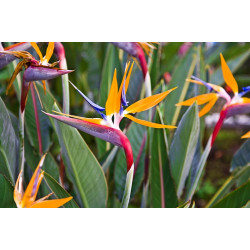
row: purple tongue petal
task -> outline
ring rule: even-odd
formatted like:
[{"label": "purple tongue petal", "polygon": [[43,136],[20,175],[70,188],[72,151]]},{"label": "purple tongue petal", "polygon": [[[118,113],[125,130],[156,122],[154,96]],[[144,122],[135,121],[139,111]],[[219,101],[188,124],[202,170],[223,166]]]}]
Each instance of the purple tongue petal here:
[{"label": "purple tongue petal", "polygon": [[105,111],[105,108],[102,107],[96,104],[92,101],[85,95],[70,81],[69,81],[70,83],[78,92],[89,104],[92,108],[98,112],[103,118],[104,119],[106,120],[106,115],[100,112]]},{"label": "purple tongue petal", "polygon": [[78,119],[65,117],[60,115],[56,115],[43,112],[45,113],[45,114],[58,120],[69,125],[82,131],[86,133],[111,143],[120,147],[122,147],[123,143],[122,145],[121,137],[124,137],[124,135],[120,130],[116,129],[103,125],[101,125],[82,120]]},{"label": "purple tongue petal", "polygon": [[38,178],[41,170],[40,167],[36,175],[35,180],[32,191],[31,196],[35,196],[33,195],[35,194],[38,182]]},{"label": "purple tongue petal", "polygon": [[112,42],[112,44],[125,51],[129,54],[135,57],[137,57],[137,54],[138,46],[136,42]]},{"label": "purple tongue petal", "polygon": [[128,106],[128,103],[126,99],[125,88],[125,86],[126,78],[125,78],[122,91],[121,100],[121,104],[124,106]]},{"label": "purple tongue petal", "polygon": [[39,66],[40,67],[33,66],[29,66],[25,71],[23,77],[25,79],[23,80],[28,82],[42,80],[49,80],[55,78],[59,76],[73,72],[73,70],[66,70],[51,68]]},{"label": "purple tongue petal", "polygon": [[244,114],[250,113],[250,103],[242,103],[240,104],[235,104],[228,107],[227,117],[230,117],[235,115]]}]

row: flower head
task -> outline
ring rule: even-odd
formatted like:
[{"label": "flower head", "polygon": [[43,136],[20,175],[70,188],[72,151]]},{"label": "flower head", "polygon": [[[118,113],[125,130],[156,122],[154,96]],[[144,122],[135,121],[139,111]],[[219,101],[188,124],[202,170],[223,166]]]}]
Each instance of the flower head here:
[{"label": "flower head", "polygon": [[72,199],[72,197],[69,197],[61,199],[47,200],[53,193],[51,193],[48,195],[38,200],[35,200],[41,183],[44,176],[44,174],[42,170],[41,169],[46,155],[44,155],[41,159],[28,185],[24,193],[24,190],[23,192],[22,179],[22,170],[20,173],[17,180],[14,191],[14,199],[16,204],[18,208],[56,208],[60,207]]},{"label": "flower head", "polygon": [[[114,72],[112,83],[105,108],[98,105],[93,102],[87,97],[72,83],[72,85],[92,107],[103,118],[86,118],[60,113],[58,114],[60,115],[46,114],[52,117],[90,134],[124,148],[126,154],[131,155],[128,150],[126,151],[127,146],[130,144],[126,136],[121,131],[119,125],[122,119],[125,117],[142,125],[155,128],[176,128],[175,126],[165,125],[142,120],[134,117],[131,114],[144,111],[149,109],[161,102],[174,88],[159,94],[154,95],[140,100],[129,106],[125,96],[129,85],[130,78],[132,71],[133,63],[130,68],[130,61],[126,67],[122,82],[119,89],[117,81],[116,70]],[[131,166],[131,159],[128,162],[128,171]],[[102,113],[106,110],[106,114]]]},{"label": "flower head", "polygon": [[194,97],[179,103],[175,105],[180,106],[190,106],[196,101],[198,105],[207,104],[200,110],[199,115],[200,117],[204,115],[210,111],[218,99],[221,98],[225,99],[226,103],[223,108],[223,110],[237,110],[238,107],[246,104],[250,104],[250,98],[242,97],[250,91],[250,86],[243,88],[243,91],[239,93],[238,89],[238,85],[224,58],[222,54],[220,54],[222,71],[224,80],[226,84],[233,92],[235,96],[231,97],[225,90],[225,89],[217,85],[205,82],[196,77],[193,76],[192,79],[188,79],[189,81],[194,83],[199,84],[206,86],[210,93],[205,94]]},{"label": "flower head", "polygon": [[11,87],[17,75],[22,69],[24,66],[25,70],[23,76],[23,80],[21,98],[21,111],[23,111],[26,103],[28,91],[29,91],[30,82],[35,81],[41,80],[43,83],[44,91],[46,94],[46,87],[45,80],[49,80],[61,75],[67,74],[72,72],[72,70],[66,70],[54,67],[59,62],[55,62],[51,64],[49,62],[54,50],[54,42],[49,42],[47,49],[46,54],[43,58],[41,51],[35,42],[30,42],[31,46],[35,49],[40,59],[39,61],[34,58],[29,52],[25,51],[0,51],[0,56],[1,54],[13,56],[16,58],[22,59],[17,65],[14,72],[10,79],[9,84],[6,91],[7,94],[10,87]]}]

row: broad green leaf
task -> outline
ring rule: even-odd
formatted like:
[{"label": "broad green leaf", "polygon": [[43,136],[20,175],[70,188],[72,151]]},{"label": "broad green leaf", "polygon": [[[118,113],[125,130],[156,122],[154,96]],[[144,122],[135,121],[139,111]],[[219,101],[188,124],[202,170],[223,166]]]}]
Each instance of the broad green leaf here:
[{"label": "broad green leaf", "polygon": [[[74,128],[55,120],[55,125],[60,145],[62,149],[63,160],[66,167],[66,171],[71,174],[71,179],[74,184],[74,188],[78,195],[81,206],[88,207],[105,207],[107,199],[107,185],[105,177],[100,165],[95,157],[83,139],[78,131]],[[55,103],[54,109],[59,112],[60,111]]]},{"label": "broad green leaf", "polygon": [[[136,170],[134,176],[131,194],[131,199],[138,190],[141,184],[143,176],[144,171],[145,149],[145,143],[143,143],[144,138],[146,132],[146,128],[139,124],[132,122],[127,130],[126,134],[132,146],[134,162]],[[121,200],[124,192],[125,182],[126,181],[127,167],[125,155],[124,150],[120,149],[117,155],[115,169],[115,190],[118,197]],[[145,119],[144,115],[139,113],[138,118]]]},{"label": "broad green leaf", "polygon": [[[25,156],[26,162],[33,172],[36,168],[41,158],[41,156],[35,151],[34,150],[27,139],[25,139]],[[59,167],[57,163],[53,157],[51,153],[47,153],[46,157],[44,161],[42,169],[52,176],[54,178],[57,180],[59,180]]]},{"label": "broad green leaf", "polygon": [[171,170],[177,189],[177,194],[179,198],[183,191],[186,179],[188,175],[196,149],[200,128],[200,123],[198,113],[198,107],[195,102],[186,112],[180,121],[176,130],[170,149],[170,156]]},{"label": "broad green leaf", "polygon": [[5,105],[0,97],[0,173],[4,174],[7,178],[11,180],[12,184],[14,183],[14,180],[17,173],[18,157],[18,140],[14,131],[8,111],[5,106]]},{"label": "broad green leaf", "polygon": [[[58,199],[65,198],[71,196],[54,178],[48,174],[49,173],[44,172],[44,178],[48,186],[54,194]],[[66,207],[64,208],[79,208],[79,207],[76,202],[75,202],[73,198],[72,200],[71,200],[62,206]]]},{"label": "broad green leaf", "polygon": [[159,81],[160,67],[160,60],[161,52],[162,48],[161,45],[155,45],[156,49],[153,50],[153,53],[149,68],[150,76],[151,80],[152,90],[157,84],[158,79]]},{"label": "broad green leaf", "polygon": [[247,204],[242,207],[244,208],[250,208],[250,201],[249,201],[246,203]]},{"label": "broad green leaf", "polygon": [[239,208],[245,205],[250,199],[250,181],[249,181],[243,185],[227,195],[220,201],[213,206],[215,208]]},{"label": "broad green leaf", "polygon": [[[112,82],[112,80],[115,68],[117,69],[117,76],[118,84],[122,83],[121,82],[122,76],[122,71],[118,53],[118,49],[113,45],[109,43],[107,50],[103,67],[102,72],[100,87],[99,98],[98,104],[103,107],[105,107],[105,105],[108,95]],[[97,138],[96,138],[98,153],[99,157],[100,157],[108,150],[110,145],[106,142]]]},{"label": "broad green leaf", "polygon": [[177,42],[171,43],[171,42],[162,46],[161,60],[160,67],[160,71],[162,76],[165,72],[172,72],[173,69],[176,65],[179,59],[178,52],[180,48],[183,43],[179,42]]},{"label": "broad green leaf", "polygon": [[16,206],[15,202],[14,201],[13,194],[14,196],[14,188],[10,182],[1,174],[0,175],[0,188],[1,192],[0,197],[0,208],[15,208]]},{"label": "broad green leaf", "polygon": [[235,154],[232,160],[231,165],[230,171],[232,171],[239,167],[246,166],[244,165],[250,164],[250,139],[248,139],[239,149]]},{"label": "broad green leaf", "polygon": [[9,114],[13,128],[15,132],[17,138],[19,135],[19,128],[18,130],[19,123],[18,119],[13,113],[9,111]]},{"label": "broad green leaf", "polygon": [[[25,109],[25,129],[27,133],[29,141],[30,141],[31,145],[35,148],[37,152],[39,152],[39,148],[37,131],[37,127],[35,118],[34,107],[32,98],[31,91],[29,91],[28,97]],[[37,94],[35,93],[37,109],[39,120],[41,135],[43,150],[45,153],[48,149],[50,141],[49,135],[49,131],[50,125],[49,118],[46,116],[41,112],[42,108],[37,96]],[[40,82],[39,85],[41,85]]]},{"label": "broad green leaf", "polygon": [[[250,54],[250,49],[246,50],[248,51],[245,51],[241,54],[234,58],[230,60],[225,59],[229,67],[232,72],[232,73],[236,72],[239,67],[247,60]],[[221,67],[218,67],[215,72],[211,75],[211,78],[210,82],[214,84],[221,85],[224,83],[224,79],[222,73]],[[219,55],[218,56],[219,58]]]},{"label": "broad green leaf", "polygon": [[[152,144],[151,148],[150,173],[150,181],[151,195],[152,207],[178,207],[178,199],[176,194],[176,190],[173,179],[171,175],[170,168],[168,153],[168,146],[166,134],[164,129],[154,129],[152,132]],[[156,123],[164,123],[160,115],[160,111],[161,110],[157,109],[156,118]]]},{"label": "broad green leaf", "polygon": [[105,158],[105,159],[102,164],[102,168],[105,173],[106,173],[109,168],[109,167],[112,163],[116,155],[119,148],[118,146],[114,146],[108,153],[108,154]]},{"label": "broad green leaf", "polygon": [[[28,141],[26,134],[24,138],[25,153],[25,157],[26,163],[24,171],[25,174],[28,174],[26,179],[25,179],[27,183],[28,183],[39,162],[41,158],[41,157],[37,151],[31,146],[29,140]],[[59,167],[51,154],[52,153],[47,153],[42,169],[48,173],[52,176],[57,180],[59,180]],[[43,181],[39,189],[38,196],[42,197],[48,194],[50,191],[47,186]]]},{"label": "broad green leaf", "polygon": [[209,154],[211,150],[211,141],[212,137],[210,137],[208,141],[205,149],[202,154],[195,172],[195,174],[192,178],[192,185],[189,186],[186,195],[186,201],[189,200],[191,200],[195,192],[201,177]]},{"label": "broad green leaf", "polygon": [[209,50],[205,53],[206,57],[206,63],[209,64],[215,64],[220,65],[220,58],[219,54],[222,53],[225,59],[226,57],[228,61],[229,60],[230,60],[239,56],[245,52],[250,49],[250,43],[241,44],[237,43],[220,43],[222,42],[214,44],[211,48],[207,49]]},{"label": "broad green leaf", "polygon": [[[99,164],[77,130],[67,125],[58,122],[55,127],[55,119],[49,118],[56,132],[59,131],[58,136],[61,147],[63,150],[63,155],[64,161],[66,168],[66,172],[71,172],[72,174],[71,178],[74,184],[74,188],[76,191],[80,200],[79,202],[83,207],[82,199],[85,195],[88,198],[84,199],[88,201],[84,204],[86,204],[90,207],[104,207],[106,203],[107,193],[107,187],[105,178],[102,170]],[[41,87],[42,86],[37,86],[46,112],[50,112],[58,107],[53,108],[53,106],[55,99],[48,90],[45,96]]]},{"label": "broad green leaf", "polygon": [[243,177],[244,177],[247,179],[249,179],[250,175],[250,165],[238,169],[238,167],[232,174],[225,182],[222,186],[216,193],[209,202],[206,206],[207,207],[211,207],[225,196],[236,183],[237,181]]},{"label": "broad green leaf", "polygon": [[194,71],[197,59],[197,47],[194,45],[183,58],[180,59],[178,64],[172,76],[171,82],[168,88],[170,89],[174,87],[179,87],[169,95],[166,99],[166,106],[164,113],[165,123],[168,124],[172,125],[176,125],[178,120],[181,109],[181,107],[176,107],[175,104],[180,102],[184,100],[186,96],[188,89],[190,83],[185,79],[190,78]]},{"label": "broad green leaf", "polygon": [[223,53],[224,56],[224,52],[227,48],[227,45],[224,43],[217,43],[212,46],[213,47],[208,48],[204,55],[205,55],[205,63],[209,65],[215,62],[216,61],[218,61],[218,64],[220,60],[219,58],[219,54],[222,53]]}]

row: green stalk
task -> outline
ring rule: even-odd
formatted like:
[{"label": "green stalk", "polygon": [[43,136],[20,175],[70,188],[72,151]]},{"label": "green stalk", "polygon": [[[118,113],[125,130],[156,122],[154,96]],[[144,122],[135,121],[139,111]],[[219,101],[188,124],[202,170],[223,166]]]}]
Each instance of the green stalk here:
[{"label": "green stalk", "polygon": [[127,172],[125,188],[123,196],[122,201],[121,207],[123,208],[127,208],[129,203],[131,192],[133,179],[134,171],[134,163],[128,172]]},{"label": "green stalk", "polygon": [[[69,86],[68,79],[68,74],[64,74],[66,75],[62,75],[62,81],[63,97],[63,112],[67,114],[69,114],[70,108],[69,109],[70,105]],[[63,59],[65,60],[62,60],[61,66],[62,64],[61,68],[66,69],[67,69],[67,65],[66,58]]]},{"label": "green stalk", "polygon": [[24,167],[24,163],[25,159],[24,152],[24,115],[25,111],[21,112],[21,109],[19,112],[19,134],[20,146],[19,150],[20,154],[19,159],[19,168],[23,173]]}]

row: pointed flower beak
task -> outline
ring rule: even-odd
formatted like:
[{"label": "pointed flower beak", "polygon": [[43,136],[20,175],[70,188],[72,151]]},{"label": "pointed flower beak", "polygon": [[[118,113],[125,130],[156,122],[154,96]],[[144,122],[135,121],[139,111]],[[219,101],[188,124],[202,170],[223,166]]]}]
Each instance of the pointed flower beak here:
[{"label": "pointed flower beak", "polygon": [[44,175],[42,170],[41,169],[46,155],[44,155],[41,159],[29,183],[25,192],[23,192],[22,179],[22,170],[20,173],[17,180],[14,191],[14,199],[17,206],[17,207],[22,208],[55,208],[59,207],[63,205],[72,199],[72,197],[68,197],[63,199],[47,200],[46,199],[50,197],[53,193],[50,194],[36,201],[35,200],[41,183]]},{"label": "pointed flower beak", "polygon": [[48,80],[53,79],[59,76],[73,72],[75,70],[66,70],[55,68],[51,68],[43,66],[29,66],[25,71],[23,77],[24,81],[28,82],[42,80]]},{"label": "pointed flower beak", "polygon": [[[127,171],[129,171],[133,164],[133,155],[131,146],[129,141],[127,137],[118,129],[107,126],[105,120],[97,118],[86,118],[69,115],[61,113],[58,113],[62,115],[56,115],[43,112],[47,115],[55,119],[82,131],[96,137],[111,143],[124,149],[126,155],[127,165]],[[64,117],[67,116],[69,117]]]},{"label": "pointed flower beak", "polygon": [[17,59],[14,55],[10,54],[2,54],[1,51],[11,52],[12,51],[25,51],[31,48],[31,44],[28,42],[22,42],[10,46],[6,48],[0,48],[0,69],[1,69],[16,59]]},{"label": "pointed flower beak", "polygon": [[[23,76],[23,80],[21,92],[21,112],[23,112],[25,108],[26,103],[30,84],[33,81],[37,81],[42,80],[43,82],[44,87],[44,91],[46,91],[46,86],[44,80],[48,80],[53,79],[59,76],[73,72],[73,70],[64,70],[55,68],[51,68],[43,66],[29,66],[24,72]],[[11,86],[10,83],[8,88]]]},{"label": "pointed flower beak", "polygon": [[[60,121],[78,129],[84,132],[101,139],[111,143],[120,147],[123,145],[121,141],[121,134],[123,134],[120,130],[110,127],[106,125],[104,120],[99,118],[87,118],[69,115],[61,113],[58,113],[62,115],[56,115],[43,112],[47,115]],[[69,117],[64,117],[67,116]]]}]

